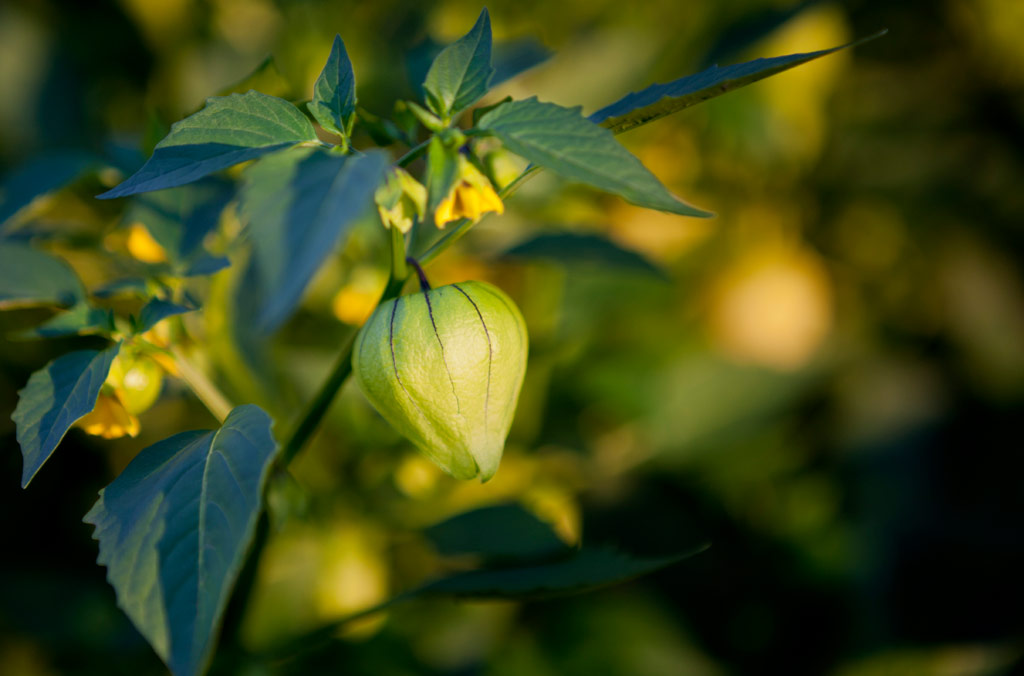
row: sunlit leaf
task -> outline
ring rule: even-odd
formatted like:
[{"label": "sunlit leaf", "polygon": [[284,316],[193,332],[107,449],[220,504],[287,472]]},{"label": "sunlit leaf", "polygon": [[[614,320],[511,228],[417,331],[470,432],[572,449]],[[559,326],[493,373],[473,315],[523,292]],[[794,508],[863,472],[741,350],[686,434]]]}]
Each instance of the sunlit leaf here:
[{"label": "sunlit leaf", "polygon": [[85,298],[86,293],[74,271],[62,260],[23,243],[11,241],[0,241],[0,309],[37,305],[53,305],[72,306]]},{"label": "sunlit leaf", "polygon": [[442,555],[472,554],[495,559],[541,559],[569,552],[568,546],[555,533],[550,526],[518,504],[506,504],[481,508],[460,514],[423,531]]},{"label": "sunlit leaf", "polygon": [[307,106],[311,114],[323,128],[344,138],[348,136],[356,104],[355,79],[352,65],[341,37],[336,35],[327,63],[315,83],[313,99]]},{"label": "sunlit leaf", "polygon": [[391,160],[381,150],[355,156],[341,156],[307,148],[301,148],[266,158],[247,170],[241,196],[241,213],[248,222],[248,237],[254,247],[251,268],[254,287],[244,291],[254,302],[256,315],[250,318],[260,330],[270,331],[284,321],[299,302],[308,283],[321,264],[340,242],[342,237],[372,202],[374,192]]},{"label": "sunlit leaf", "polygon": [[629,94],[618,101],[591,114],[587,119],[616,133],[620,133],[684,109],[699,103],[810,61],[846,48],[858,45],[883,35],[885,30],[863,39],[834,48],[813,52],[778,57],[757,59],[749,62],[723,67],[715,66],[701,72],[668,83],[652,85],[643,90]]},{"label": "sunlit leaf", "polygon": [[492,41],[489,14],[485,7],[472,28],[467,34],[444,49],[434,60],[427,74],[423,85],[428,104],[435,114],[443,118],[451,118],[474,103],[488,91],[490,81],[494,74],[491,58]]},{"label": "sunlit leaf", "polygon": [[264,484],[278,447],[271,433],[271,419],[259,407],[248,405],[233,409],[219,430],[183,432],[142,450],[117,479],[100,492],[101,496],[83,520],[95,526],[94,538],[99,541],[98,563],[107,567],[107,579],[116,591],[118,603],[175,676],[193,676],[203,672],[211,657],[227,602],[253,537],[262,506]]},{"label": "sunlit leaf", "polygon": [[522,260],[550,260],[564,265],[583,264],[634,271],[666,278],[666,272],[638,253],[624,248],[604,237],[595,234],[560,232],[539,234],[510,248],[500,256],[505,259]]},{"label": "sunlit leaf", "polygon": [[307,118],[288,101],[254,91],[210,99],[202,110],[172,125],[171,131],[156,147],[153,154],[138,171],[117,187],[98,196],[101,200],[183,185],[225,168],[301,142],[317,141],[314,128]]},{"label": "sunlit leaf", "polygon": [[614,550],[601,548],[585,548],[565,559],[534,565],[478,570],[461,573],[427,584],[418,591],[423,594],[476,598],[538,598],[579,593],[623,582],[655,571],[683,560],[704,550],[706,545],[678,555],[654,558],[636,558]]},{"label": "sunlit leaf", "polygon": [[566,108],[532,98],[502,104],[481,117],[479,127],[496,135],[508,149],[534,164],[552,171],[570,180],[582,182],[619,196],[636,205],[683,215],[705,217],[712,214],[687,204],[674,197],[640,161],[614,139],[612,133],[581,117],[580,108]]},{"label": "sunlit leaf", "polygon": [[18,403],[11,417],[16,426],[16,437],[23,455],[22,487],[26,487],[58,445],[72,425],[94,408],[101,387],[108,374],[112,362],[119,350],[120,344],[116,344],[103,351],[83,350],[62,355],[31,376],[25,388],[19,391]]}]

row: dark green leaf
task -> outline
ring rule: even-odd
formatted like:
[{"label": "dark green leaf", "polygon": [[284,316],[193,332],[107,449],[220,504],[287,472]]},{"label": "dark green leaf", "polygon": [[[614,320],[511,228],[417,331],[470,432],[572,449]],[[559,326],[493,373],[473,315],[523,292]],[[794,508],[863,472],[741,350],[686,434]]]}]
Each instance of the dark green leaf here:
[{"label": "dark green leaf", "polygon": [[63,355],[32,375],[27,384],[19,393],[18,403],[11,417],[16,426],[16,436],[24,458],[21,486],[25,488],[53,452],[72,425],[94,409],[100,389],[108,374],[112,362],[120,347],[119,343],[103,351],[87,350],[73,352]]},{"label": "dark green leaf", "polygon": [[32,329],[20,333],[16,336],[23,339],[36,338],[46,338],[70,335],[81,335],[98,333],[111,329],[113,324],[113,313],[109,310],[99,309],[82,302],[66,310],[60,312],[42,324]]},{"label": "dark green leaf", "polygon": [[101,200],[183,185],[225,168],[298,143],[316,141],[316,135],[311,123],[298,109],[285,100],[251,91],[246,93],[208,99],[204,109],[172,125],[171,132],[156,147],[154,153],[138,171],[117,187],[98,196]]},{"label": "dark green leaf", "polygon": [[191,263],[182,273],[185,277],[211,275],[230,266],[230,260],[222,256],[214,256],[204,252],[192,261]]},{"label": "dark green leaf", "polygon": [[149,294],[146,280],[142,278],[122,278],[111,281],[93,289],[91,294],[98,298],[107,298],[128,297],[143,298],[148,297]]},{"label": "dark green leaf", "polygon": [[551,527],[516,503],[481,508],[458,515],[424,530],[426,534],[441,555],[473,554],[496,559],[541,559],[568,552],[568,547],[554,532]]},{"label": "dark green leaf", "polygon": [[154,298],[147,302],[140,312],[135,328],[137,333],[142,333],[148,330],[159,322],[168,317],[193,311],[195,308],[166,301],[156,298]]},{"label": "dark green leaf", "polygon": [[323,128],[344,138],[348,138],[356,104],[355,79],[352,66],[343,42],[340,36],[336,36],[327,63],[315,83],[313,99],[306,107]]},{"label": "dark green leaf", "polygon": [[883,35],[883,31],[864,39],[831,49],[771,58],[764,58],[720,68],[716,66],[696,74],[663,84],[655,84],[639,92],[631,93],[618,101],[590,115],[588,119],[616,133],[620,133],[736,89],[810,61],[846,48],[858,45]]},{"label": "dark green leaf", "polygon": [[704,550],[706,545],[693,550],[674,556],[655,558],[637,558],[609,549],[582,549],[569,558],[539,565],[480,570],[461,573],[428,584],[420,589],[419,594],[448,595],[467,598],[539,598],[578,593],[616,584],[657,570],[678,562]]},{"label": "dark green leaf", "polygon": [[286,319],[301,299],[304,289],[325,258],[335,249],[342,237],[372,203],[374,193],[390,160],[382,151],[371,151],[363,155],[341,156],[306,148],[300,148],[266,158],[247,170],[241,196],[241,213],[248,222],[248,236],[255,250],[250,268],[254,287],[245,291],[255,300],[252,321],[261,331],[270,331]]},{"label": "dark green leaf", "polygon": [[134,199],[126,211],[123,222],[127,224],[142,223],[153,237],[167,252],[172,262],[179,271],[189,266],[193,258],[203,255],[202,245],[206,236],[218,226],[222,210],[234,196],[234,185],[228,181],[209,177],[188,185],[146,194]]},{"label": "dark green leaf", "polygon": [[610,240],[595,234],[567,233],[543,233],[516,245],[501,254],[501,258],[525,260],[542,259],[550,260],[563,264],[591,264],[606,268],[617,268],[656,275],[661,278],[666,278],[665,271],[634,251],[623,248]]},{"label": "dark green leaf", "polygon": [[96,158],[86,153],[74,152],[66,152],[38,157],[28,162],[6,176],[0,189],[0,226],[35,199],[64,186],[78,177],[88,169],[99,164]]},{"label": "dark green leaf", "polygon": [[72,306],[84,299],[86,293],[74,271],[62,260],[22,243],[11,241],[0,241],[0,309],[36,305],[55,305]]},{"label": "dark green leaf", "polygon": [[485,7],[472,28],[467,34],[444,49],[434,60],[427,74],[423,85],[428,104],[432,111],[447,121],[474,103],[488,91],[490,81],[494,73],[491,60],[492,41],[489,14]]},{"label": "dark green leaf", "polygon": [[494,76],[490,84],[492,88],[514,77],[547,61],[553,53],[534,39],[522,39],[517,41],[495,43],[493,50]]},{"label": "dark green leaf", "polygon": [[688,216],[707,217],[713,215],[678,200],[632,154],[616,141],[610,132],[583,118],[578,107],[570,109],[550,103],[543,103],[533,98],[503,104],[481,117],[479,127],[495,134],[509,150],[537,165],[551,170],[567,179],[585,183],[619,196],[636,205]]},{"label": "dark green leaf", "polygon": [[116,591],[118,603],[175,676],[193,676],[203,672],[212,654],[228,599],[252,540],[261,509],[263,488],[278,447],[271,433],[271,420],[259,407],[248,405],[233,409],[219,430],[184,432],[142,450],[117,479],[100,492],[100,497],[83,520],[95,526],[94,536],[99,542],[98,563],[107,567],[107,579]]}]

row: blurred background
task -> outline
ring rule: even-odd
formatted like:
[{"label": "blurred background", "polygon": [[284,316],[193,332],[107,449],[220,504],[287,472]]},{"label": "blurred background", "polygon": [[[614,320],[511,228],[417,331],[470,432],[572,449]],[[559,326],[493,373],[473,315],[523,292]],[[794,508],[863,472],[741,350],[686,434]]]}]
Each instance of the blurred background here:
[{"label": "blurred background", "polygon": [[[315,442],[295,466],[296,483],[275,494],[275,528],[243,630],[252,647],[365,608],[446,570],[418,530],[481,505],[517,502],[547,522],[568,542],[609,543],[638,554],[669,554],[708,540],[710,551],[643,579],[589,595],[534,603],[413,601],[350,627],[336,644],[299,660],[246,673],[467,674],[687,674],[976,675],[1024,673],[1024,442],[1024,43],[1024,4],[1018,0],[672,1],[489,1],[496,41],[532,38],[555,53],[550,60],[498,88],[488,99],[531,96],[592,111],[630,91],[718,64],[828,48],[888,27],[885,38],[825,58],[618,137],[675,193],[719,215],[713,220],[686,219],[641,209],[542,174],[511,199],[507,215],[487,220],[427,270],[435,285],[472,278],[500,284],[522,307],[532,336],[527,380],[501,469],[487,485],[449,480],[393,433],[350,385],[343,390]],[[256,87],[292,99],[306,98],[338,32],[355,63],[361,106],[385,116],[395,98],[414,96],[407,74],[421,72],[425,52],[464,33],[481,10],[475,2],[207,0],[6,0],[0,7],[0,174],[76,151],[139,159],[170,124],[244,77],[272,53],[278,67]],[[5,552],[0,561],[0,675],[160,674],[164,668],[116,607],[82,514],[138,450],[179,430],[213,426],[214,420],[182,387],[171,382],[137,438],[108,442],[73,431],[27,491],[19,488],[21,461],[8,413],[32,370],[88,340],[15,341],[9,335],[39,319],[29,311],[0,313],[0,423]],[[315,391],[346,334],[362,321],[387,272],[383,233],[370,223],[323,269],[296,316],[269,347],[265,372],[254,375],[218,359],[213,324],[230,269],[209,281],[210,316],[190,328],[210,342],[216,374],[234,401],[261,403],[286,427]],[[115,175],[79,181],[31,206],[31,217],[68,236],[55,245],[88,282],[103,276],[87,247],[123,227],[120,207],[91,199]],[[602,235],[658,267],[508,255],[516,245],[546,231]]]}]

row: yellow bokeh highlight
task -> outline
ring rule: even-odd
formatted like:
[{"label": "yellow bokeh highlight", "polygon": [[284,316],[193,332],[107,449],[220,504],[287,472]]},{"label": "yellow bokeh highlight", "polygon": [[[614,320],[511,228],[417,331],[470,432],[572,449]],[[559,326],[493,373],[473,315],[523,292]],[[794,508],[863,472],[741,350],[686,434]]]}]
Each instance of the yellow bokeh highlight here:
[{"label": "yellow bokeh highlight", "polygon": [[832,290],[825,266],[817,254],[809,250],[786,245],[771,244],[745,254],[723,271],[713,286],[709,311],[709,327],[715,347],[736,360],[782,370],[798,369],[811,359],[829,331],[832,319]]},{"label": "yellow bokeh highlight", "polygon": [[406,496],[416,499],[424,499],[433,494],[442,475],[441,470],[433,463],[421,455],[410,455],[401,462],[395,472],[394,480],[397,488]]},{"label": "yellow bokeh highlight", "polygon": [[[777,133],[784,135],[779,144],[795,157],[808,161],[818,157],[822,149],[827,129],[826,101],[849,63],[850,55],[844,50],[769,78],[758,84],[758,90],[775,114],[778,124]],[[826,5],[802,13],[783,27],[759,51],[772,55],[800,53],[842,44],[851,41],[844,11],[838,5]]]},{"label": "yellow bokeh highlight", "polygon": [[102,437],[106,439],[113,439],[128,436],[134,437],[139,433],[140,427],[138,419],[129,413],[116,396],[101,393],[98,398],[94,409],[84,417],[77,421],[76,425],[88,434]]},{"label": "yellow bokeh highlight", "polygon": [[135,258],[140,261],[153,264],[167,262],[168,258],[165,250],[152,236],[142,223],[133,223],[129,228],[125,245],[129,253]]},{"label": "yellow bokeh highlight", "polygon": [[378,268],[367,266],[360,266],[353,270],[349,280],[337,293],[332,302],[332,313],[341,321],[354,326],[361,326],[369,317],[375,308],[386,283],[386,274]]},{"label": "yellow bokeh highlight", "polygon": [[623,203],[614,207],[611,211],[611,224],[610,235],[613,240],[627,248],[635,250],[656,261],[667,263],[674,261],[706,240],[716,226],[710,219],[682,218],[675,215],[634,206]]},{"label": "yellow bokeh highlight", "polygon": [[[328,533],[320,543],[320,565],[315,592],[316,612],[322,620],[328,621],[345,617],[374,606],[386,600],[389,590],[387,567],[383,555],[383,544],[381,534],[365,524],[347,522]],[[349,638],[365,638],[376,632],[387,616],[381,613],[346,624],[342,631],[342,635]]]}]

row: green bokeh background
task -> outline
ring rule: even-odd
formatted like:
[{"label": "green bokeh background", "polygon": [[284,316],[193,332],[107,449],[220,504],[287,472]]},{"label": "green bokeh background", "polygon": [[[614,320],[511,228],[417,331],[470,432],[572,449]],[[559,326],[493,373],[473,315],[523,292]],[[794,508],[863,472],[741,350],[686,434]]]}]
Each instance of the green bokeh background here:
[{"label": "green bokeh background", "polygon": [[[591,111],[632,90],[718,64],[834,46],[886,27],[888,36],[741,90],[619,137],[675,192],[719,216],[705,222],[643,211],[542,174],[428,270],[435,284],[477,277],[500,285],[521,305],[533,338],[527,381],[501,470],[483,486],[444,478],[383,424],[353,387],[345,387],[316,440],[295,466],[296,484],[275,494],[278,522],[244,628],[251,647],[368,606],[450,568],[417,532],[434,521],[479,506],[517,500],[571,541],[612,543],[635,553],[659,555],[711,541],[710,551],[649,577],[591,595],[526,604],[413,601],[355,628],[330,647],[287,664],[252,666],[246,674],[790,674],[879,675],[1012,674],[1024,669],[1024,488],[1024,279],[1024,9],[1017,0],[794,2],[759,0],[621,3],[598,0],[553,2],[489,2],[496,41],[534,36],[556,53],[549,62],[504,85],[488,98],[532,96]],[[151,136],[274,54],[290,94],[306,97],[337,33],[341,33],[356,68],[361,105],[386,115],[394,98],[411,96],[408,59],[428,37],[447,42],[468,29],[481,6],[467,2],[340,2],[249,0],[141,0],[70,2],[9,0],[0,7],[0,170],[66,148],[131,155]],[[73,431],[27,491],[18,489],[21,461],[9,417],[0,415],[5,553],[0,559],[0,674],[160,674],[163,667],[116,607],[82,514],[136,451],[175,432],[215,424],[180,384],[171,383],[136,439],[105,442]],[[286,427],[319,385],[349,327],[334,316],[338,289],[371,287],[386,258],[380,226],[366,225],[316,279],[301,310],[273,342],[259,373],[246,375],[220,361],[217,376],[233,401],[261,403]],[[601,233],[663,266],[669,279],[596,265],[504,260],[500,252],[538,231]],[[85,245],[119,228],[117,207],[91,199],[100,186],[85,181],[34,207],[51,227],[76,234],[64,253],[88,283],[104,277]],[[0,338],[0,410],[11,411],[30,373],[85,339],[24,342]],[[28,326],[38,314],[0,313],[3,335]],[[190,318],[197,336],[215,328]]]}]

